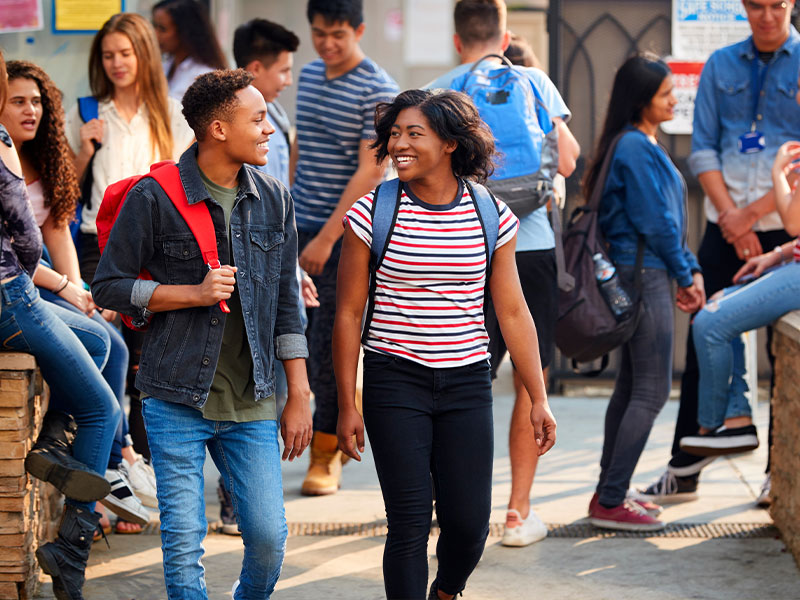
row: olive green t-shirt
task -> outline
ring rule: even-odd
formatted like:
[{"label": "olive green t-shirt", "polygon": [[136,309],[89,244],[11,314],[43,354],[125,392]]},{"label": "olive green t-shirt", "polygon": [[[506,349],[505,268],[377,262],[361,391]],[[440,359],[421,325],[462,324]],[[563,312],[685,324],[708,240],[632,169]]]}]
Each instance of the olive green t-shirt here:
[{"label": "olive green t-shirt", "polygon": [[[203,417],[209,420],[243,422],[276,419],[276,409],[275,396],[256,400],[252,358],[246,331],[237,283],[231,297],[227,301],[230,311],[226,318],[219,359],[207,401],[202,410]],[[235,202],[238,188],[226,188],[218,185],[208,179],[202,171],[200,175],[209,194],[223,209],[230,240],[230,218]]]}]

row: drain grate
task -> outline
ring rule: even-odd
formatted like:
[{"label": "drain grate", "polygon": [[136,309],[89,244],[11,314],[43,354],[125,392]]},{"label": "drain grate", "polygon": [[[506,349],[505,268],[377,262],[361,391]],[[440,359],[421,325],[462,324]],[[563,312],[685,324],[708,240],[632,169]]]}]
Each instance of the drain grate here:
[{"label": "drain grate", "polygon": [[[714,539],[735,539],[774,538],[779,536],[778,531],[774,526],[756,523],[678,523],[668,524],[664,530],[655,532],[612,531],[599,529],[586,522],[579,522],[570,524],[548,524],[549,538],[645,538],[652,537]],[[345,536],[378,537],[387,535],[386,520],[365,523],[295,522],[288,524],[289,536]],[[502,537],[503,523],[491,523],[489,536]],[[439,528],[435,523],[431,529],[431,536],[439,535]]]}]

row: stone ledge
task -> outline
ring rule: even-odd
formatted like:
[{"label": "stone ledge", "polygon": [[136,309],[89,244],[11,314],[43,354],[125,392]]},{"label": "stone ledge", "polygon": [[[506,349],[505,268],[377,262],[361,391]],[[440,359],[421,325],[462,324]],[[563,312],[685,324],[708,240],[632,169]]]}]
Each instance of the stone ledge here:
[{"label": "stone ledge", "polygon": [[0,370],[5,371],[28,371],[36,369],[36,362],[34,357],[30,354],[18,352],[0,352]]},{"label": "stone ledge", "polygon": [[774,426],[771,453],[772,504],[770,513],[786,545],[800,566],[800,478],[796,477],[800,469],[800,311],[795,311],[784,316],[776,322],[773,343],[773,352],[775,356],[775,385],[772,402],[772,411]]}]

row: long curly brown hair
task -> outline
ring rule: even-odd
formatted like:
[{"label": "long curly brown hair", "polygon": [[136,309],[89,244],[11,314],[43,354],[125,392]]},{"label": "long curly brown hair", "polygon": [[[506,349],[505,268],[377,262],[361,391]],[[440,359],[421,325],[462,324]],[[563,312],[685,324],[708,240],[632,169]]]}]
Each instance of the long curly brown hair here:
[{"label": "long curly brown hair", "polygon": [[12,60],[7,62],[8,81],[23,78],[35,81],[41,95],[42,115],[35,137],[23,143],[20,150],[38,173],[44,190],[45,206],[49,208],[51,216],[58,227],[66,227],[74,216],[76,205],[80,196],[80,190],[68,143],[64,134],[65,118],[62,103],[62,94],[49,77],[39,66],[26,61]]}]

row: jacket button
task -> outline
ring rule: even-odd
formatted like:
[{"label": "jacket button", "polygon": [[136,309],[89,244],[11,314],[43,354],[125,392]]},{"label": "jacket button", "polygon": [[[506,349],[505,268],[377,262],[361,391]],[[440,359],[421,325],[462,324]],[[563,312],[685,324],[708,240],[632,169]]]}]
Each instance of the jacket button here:
[{"label": "jacket button", "polygon": [[219,322],[217,318],[212,318],[211,320],[211,324],[212,326],[216,326],[218,323]]},{"label": "jacket button", "polygon": [[193,400],[195,403],[199,403],[200,399],[199,395],[195,395],[193,396]]},{"label": "jacket button", "polygon": [[203,365],[208,365],[210,362],[211,361],[207,358],[204,358],[202,361]]},{"label": "jacket button", "polygon": [[184,255],[182,256],[187,256],[189,253],[190,252],[186,249],[184,249],[182,253]]}]

